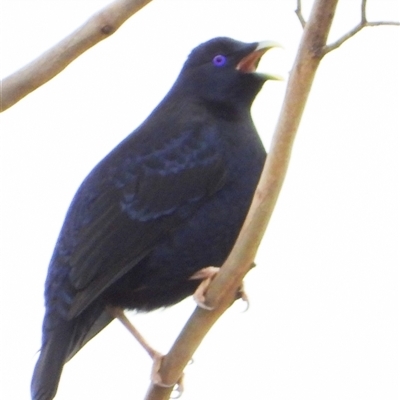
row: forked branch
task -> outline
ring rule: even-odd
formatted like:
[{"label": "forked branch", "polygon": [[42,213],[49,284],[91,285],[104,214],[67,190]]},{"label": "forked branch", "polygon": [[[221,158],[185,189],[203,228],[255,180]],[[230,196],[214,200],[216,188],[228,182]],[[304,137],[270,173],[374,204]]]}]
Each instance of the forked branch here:
[{"label": "forked branch", "polygon": [[295,11],[296,14],[301,24],[303,29],[305,28],[306,22],[306,21],[302,13],[302,2],[301,0],[297,0],[297,7]]},{"label": "forked branch", "polygon": [[[362,0],[361,3],[360,22],[334,42],[325,46],[324,45],[323,54],[326,54],[336,49],[363,29],[367,27],[384,26],[400,26],[400,22],[394,21],[374,21],[372,22],[368,21],[367,16],[366,10],[367,4],[367,0]],[[304,17],[302,13],[302,0],[297,0],[297,6],[295,12],[303,28],[304,28],[307,22]]]}]

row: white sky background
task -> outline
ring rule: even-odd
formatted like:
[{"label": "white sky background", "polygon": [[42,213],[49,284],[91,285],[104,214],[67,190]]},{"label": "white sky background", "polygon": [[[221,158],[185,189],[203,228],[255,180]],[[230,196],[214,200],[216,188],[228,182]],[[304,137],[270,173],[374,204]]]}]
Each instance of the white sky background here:
[{"label": "white sky background", "polygon": [[[400,32],[398,27],[368,28],[322,60],[297,137],[289,172],[272,220],[256,260],[258,266],[246,277],[246,287],[252,303],[248,313],[241,313],[243,306],[238,302],[218,322],[195,355],[195,363],[187,368],[185,400],[211,399],[325,399],[398,399],[398,362],[399,170],[399,110]],[[0,399],[28,400],[30,379],[40,341],[43,306],[43,285],[51,253],[72,195],[91,168],[149,114],[171,86],[191,49],[201,42],[221,34],[245,41],[276,40],[285,45],[286,51],[273,50],[262,59],[259,70],[284,74],[289,71],[302,31],[294,12],[296,1],[260,0],[155,0],[123,25],[118,32],[83,55],[58,76],[0,116],[0,231],[0,305],[1,309],[0,372]],[[142,399],[148,387],[151,360],[117,321],[92,340],[64,369],[57,399]],[[0,10],[1,77],[15,71],[64,37],[109,1],[22,0],[2,0]],[[157,349],[166,352],[195,306],[191,298],[170,309],[132,317],[134,323]],[[258,130],[268,148],[285,90],[285,83],[268,82],[252,108]],[[336,38],[359,21],[359,0],[340,1],[331,38]],[[399,2],[369,0],[369,20],[400,20]],[[311,0],[304,5],[307,14]]]}]

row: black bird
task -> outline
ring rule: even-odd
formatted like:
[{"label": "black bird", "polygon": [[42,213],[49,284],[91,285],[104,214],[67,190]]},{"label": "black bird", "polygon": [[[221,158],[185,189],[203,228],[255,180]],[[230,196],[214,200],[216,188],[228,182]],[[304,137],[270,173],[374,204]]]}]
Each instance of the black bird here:
[{"label": "black bird", "polygon": [[266,157],[266,153],[254,126],[250,113],[251,104],[265,82],[278,77],[254,72],[261,56],[276,44],[271,42],[245,43],[222,37],[203,43],[191,52],[171,90],[145,121],[118,145],[93,169],[80,186],[69,208],[51,260],[45,286],[45,301],[46,309],[43,325],[41,352],[34,371],[31,388],[33,400],[48,400],[54,398],[64,364],[117,315],[109,311],[126,309],[148,311],[175,304],[194,292],[200,283],[201,271],[210,266],[220,267],[232,248],[246,216]]}]

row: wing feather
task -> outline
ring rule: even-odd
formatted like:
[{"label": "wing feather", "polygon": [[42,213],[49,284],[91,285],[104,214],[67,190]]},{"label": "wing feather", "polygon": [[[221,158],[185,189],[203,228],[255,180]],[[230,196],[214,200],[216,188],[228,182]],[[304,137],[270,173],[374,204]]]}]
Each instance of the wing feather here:
[{"label": "wing feather", "polygon": [[177,227],[193,214],[209,197],[223,186],[226,175],[224,159],[218,148],[218,137],[215,131],[198,127],[184,132],[164,142],[162,147],[158,141],[156,148],[143,153],[143,147],[140,142],[142,136],[133,134],[105,158],[84,181],[71,204],[50,265],[47,292],[47,302],[69,318],[77,316],[109,286],[133,267],[149,253],[163,236]]}]

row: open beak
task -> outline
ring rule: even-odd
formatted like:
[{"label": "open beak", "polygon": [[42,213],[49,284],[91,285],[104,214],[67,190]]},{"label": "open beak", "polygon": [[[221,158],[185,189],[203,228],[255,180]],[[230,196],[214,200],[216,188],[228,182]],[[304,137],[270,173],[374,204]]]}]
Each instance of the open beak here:
[{"label": "open beak", "polygon": [[[253,51],[240,60],[236,67],[237,70],[244,73],[252,73],[256,72],[257,67],[262,56],[270,49],[278,47],[281,48],[283,46],[276,42],[270,41],[263,41],[258,43],[258,44],[254,51]],[[278,80],[280,81],[285,80],[281,76],[273,74],[259,74],[264,76],[266,80]]]}]

